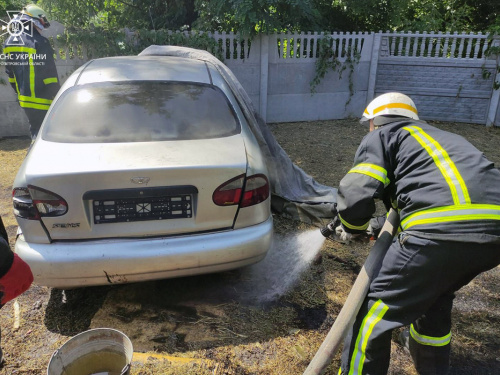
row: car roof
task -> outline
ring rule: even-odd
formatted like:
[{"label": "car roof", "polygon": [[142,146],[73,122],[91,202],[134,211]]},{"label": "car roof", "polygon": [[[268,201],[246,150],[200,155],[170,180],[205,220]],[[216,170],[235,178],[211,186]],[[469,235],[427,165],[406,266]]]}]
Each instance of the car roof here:
[{"label": "car roof", "polygon": [[134,81],[154,80],[155,81],[184,81],[211,84],[212,82],[210,74],[205,62],[198,60],[186,58],[169,56],[124,56],[122,57],[111,57],[96,59],[89,62],[81,71],[75,84],[78,85],[99,82]]}]

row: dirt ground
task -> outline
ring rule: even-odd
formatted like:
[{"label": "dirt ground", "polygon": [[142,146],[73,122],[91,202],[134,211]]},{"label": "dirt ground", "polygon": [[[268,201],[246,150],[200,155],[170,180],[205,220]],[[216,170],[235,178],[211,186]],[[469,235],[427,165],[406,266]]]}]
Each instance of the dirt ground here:
[{"label": "dirt ground", "polygon": [[[135,355],[131,375],[166,374],[302,374],[331,327],[372,245],[359,243],[344,245],[318,240],[317,228],[275,216],[276,243],[264,261],[252,267],[223,273],[134,284],[87,288],[64,291],[35,285],[18,299],[20,310],[20,327],[14,328],[14,301],[7,303],[0,312],[0,323],[5,362],[0,369],[0,374],[45,374],[52,353],[71,337],[88,329],[100,327],[115,328],[125,333],[132,341],[135,352],[149,353],[145,356]],[[500,267],[477,278],[458,293],[454,309],[452,363],[451,374],[500,374]],[[324,185],[337,186],[341,178],[350,168],[356,148],[367,130],[354,120],[273,124],[270,129],[294,162]],[[13,180],[30,142],[27,138],[0,139],[0,213],[7,227],[13,244],[16,228],[10,197]],[[488,158],[500,167],[500,130],[477,125],[446,123],[432,123],[437,126],[463,135],[485,153]],[[416,375],[409,355],[393,341],[390,374]],[[339,363],[337,355],[326,373],[336,375]],[[322,258],[314,257],[319,249]]]}]

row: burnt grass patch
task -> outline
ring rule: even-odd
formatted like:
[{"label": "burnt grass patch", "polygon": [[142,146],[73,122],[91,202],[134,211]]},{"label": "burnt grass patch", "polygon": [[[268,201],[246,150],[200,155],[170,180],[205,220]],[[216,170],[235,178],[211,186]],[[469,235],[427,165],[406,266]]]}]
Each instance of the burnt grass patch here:
[{"label": "burnt grass patch", "polygon": [[[107,327],[121,330],[132,340],[135,351],[201,359],[209,362],[177,365],[172,361],[156,359],[145,363],[133,362],[131,375],[242,374],[302,374],[319,347],[338,314],[370,249],[371,243],[355,243],[348,246],[326,241],[319,252],[320,257],[306,266],[294,282],[271,299],[263,301],[256,298],[254,284],[247,282],[251,274],[245,269],[215,274],[125,285],[86,288],[63,291],[35,285],[18,299],[20,310],[20,327],[14,328],[15,317],[13,301],[1,308],[2,347],[6,358],[0,374],[44,374],[53,352],[72,336],[90,328]],[[458,293],[453,313],[451,375],[474,374],[497,374],[500,367],[500,271],[498,267],[477,278]],[[271,129],[280,144],[296,164],[321,183],[335,187],[351,166],[355,151],[367,130],[355,119],[271,125]],[[0,139],[0,213],[8,229],[12,246],[17,225],[12,213],[11,192],[13,180],[29,145],[29,138]],[[500,163],[500,129],[468,124],[434,123],[438,127],[458,133],[471,141],[498,167]],[[394,340],[389,375],[416,375],[409,355]],[[275,231],[280,234],[297,233],[318,228],[274,216]],[[338,372],[339,358],[338,353],[326,373],[332,375]]]}]

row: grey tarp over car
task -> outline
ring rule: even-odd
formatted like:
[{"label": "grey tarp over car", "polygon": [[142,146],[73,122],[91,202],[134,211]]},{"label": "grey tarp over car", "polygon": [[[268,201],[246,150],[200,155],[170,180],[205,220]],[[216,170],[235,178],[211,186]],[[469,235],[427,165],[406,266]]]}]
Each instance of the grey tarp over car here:
[{"label": "grey tarp over car", "polygon": [[291,161],[287,154],[281,147],[273,136],[266,123],[254,107],[247,93],[229,68],[207,51],[175,46],[169,46],[151,45],[140,53],[139,56],[173,56],[201,60],[212,64],[218,70],[229,86],[240,105],[243,111],[251,129],[259,143],[261,150],[265,157],[272,189],[272,206],[273,210],[286,217],[317,225],[322,225],[333,217],[336,203],[337,189],[320,184]]}]

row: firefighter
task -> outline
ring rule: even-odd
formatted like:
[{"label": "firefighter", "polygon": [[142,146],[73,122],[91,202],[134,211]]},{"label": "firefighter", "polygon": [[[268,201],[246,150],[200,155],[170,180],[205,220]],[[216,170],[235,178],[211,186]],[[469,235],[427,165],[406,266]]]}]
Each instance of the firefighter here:
[{"label": "firefighter", "polygon": [[31,137],[35,139],[48,109],[60,86],[54,59],[54,52],[47,38],[43,37],[39,32],[50,26],[43,10],[36,5],[27,5],[13,20],[26,30],[19,35],[11,35],[5,43],[3,52],[6,57],[6,71],[10,83],[17,94],[20,105],[25,112],[29,120]]},{"label": "firefighter", "polygon": [[399,212],[401,223],[400,233],[395,237],[383,261],[381,268],[371,282],[369,290],[350,332],[345,339],[339,374],[386,374],[389,366],[392,330],[408,325],[401,338],[406,339],[418,374],[446,374],[449,367],[451,332],[451,311],[455,292],[479,274],[497,266],[500,262],[500,171],[478,150],[462,137],[436,128],[419,119],[416,106],[408,96],[400,93],[387,93],[374,99],[364,111],[361,123],[369,123],[370,131],[363,139],[356,153],[353,167],[341,181],[338,191],[338,218],[342,224],[335,230],[344,242],[367,230],[376,208],[376,200],[382,200],[388,210],[391,206]]}]

